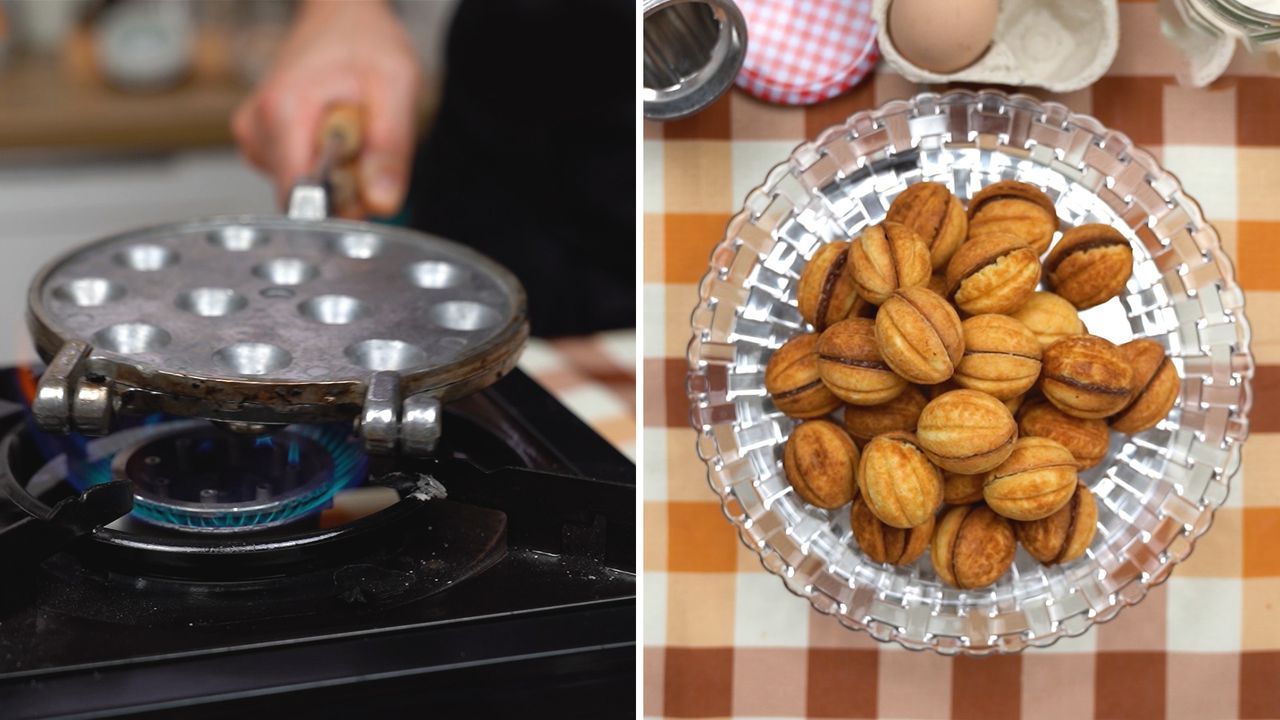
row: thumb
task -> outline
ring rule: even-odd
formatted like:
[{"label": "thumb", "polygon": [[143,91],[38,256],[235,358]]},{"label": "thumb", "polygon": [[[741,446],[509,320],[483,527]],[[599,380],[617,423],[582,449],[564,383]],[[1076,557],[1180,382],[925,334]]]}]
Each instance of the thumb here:
[{"label": "thumb", "polygon": [[367,92],[367,131],[366,144],[362,151],[359,167],[362,203],[372,214],[391,215],[399,210],[407,190],[409,170],[415,139],[415,120],[417,87],[415,74],[409,72],[401,76],[385,77]]},{"label": "thumb", "polygon": [[361,202],[371,215],[392,215],[399,211],[407,191],[409,158],[407,149],[401,153],[382,151],[377,151],[370,149],[361,154],[358,170]]}]

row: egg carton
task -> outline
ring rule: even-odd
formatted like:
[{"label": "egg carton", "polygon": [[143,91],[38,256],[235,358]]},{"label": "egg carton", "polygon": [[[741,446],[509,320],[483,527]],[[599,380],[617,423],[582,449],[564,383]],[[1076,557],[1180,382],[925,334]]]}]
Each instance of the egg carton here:
[{"label": "egg carton", "polygon": [[1054,92],[1068,92],[1086,87],[1103,75],[1114,59],[1118,49],[1119,27],[1116,0],[1001,0],[992,42],[986,53],[971,65],[952,73],[938,73],[921,68],[906,60],[894,45],[889,33],[888,12],[892,0],[874,0],[872,13],[877,26],[877,40],[884,59],[894,70],[909,80],[921,83],[969,82],[1013,86],[1038,86]]}]

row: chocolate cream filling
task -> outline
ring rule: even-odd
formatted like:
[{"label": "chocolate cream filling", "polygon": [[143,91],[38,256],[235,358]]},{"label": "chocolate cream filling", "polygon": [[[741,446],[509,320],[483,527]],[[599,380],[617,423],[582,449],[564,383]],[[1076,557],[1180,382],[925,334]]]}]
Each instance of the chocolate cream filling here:
[{"label": "chocolate cream filling", "polygon": [[819,360],[823,360],[843,365],[875,370],[889,371],[890,369],[888,365],[882,361],[864,360],[823,354],[819,354]]},{"label": "chocolate cream filling", "polygon": [[1099,239],[1082,242],[1068,249],[1059,255],[1050,258],[1043,268],[1045,273],[1050,274],[1056,271],[1059,266],[1069,257],[1078,253],[1085,252],[1090,250],[1108,247],[1129,247],[1129,242],[1112,238],[1099,238]]},{"label": "chocolate cream filling", "polygon": [[956,557],[955,549],[965,524],[975,505],[971,505],[957,524],[956,531],[951,543],[951,554],[948,564],[950,568],[952,578],[956,585],[960,585],[955,563]]},{"label": "chocolate cream filling", "polygon": [[1000,200],[1020,200],[1026,202],[1034,202],[1021,195],[1013,194],[994,194],[980,200],[977,204],[969,209],[970,218],[976,217],[983,207],[993,202]]},{"label": "chocolate cream filling", "polygon": [[1108,395],[1124,395],[1129,393],[1129,387],[1119,388],[1091,383],[1084,382],[1056,374],[1045,373],[1044,377],[1051,379],[1081,390]]},{"label": "chocolate cream filling", "polygon": [[819,300],[815,316],[815,327],[820,331],[828,326],[826,320],[829,307],[836,284],[847,263],[847,252],[843,252],[833,261],[824,278],[820,293]]},{"label": "chocolate cream filling", "polygon": [[1001,355],[1026,359],[1040,361],[1040,357],[1033,356],[1007,351],[981,350],[972,350],[966,349],[963,353],[964,357],[983,354],[997,355]]},{"label": "chocolate cream filling", "polygon": [[822,384],[821,378],[789,390],[772,395],[775,401],[779,399],[787,399],[795,397],[811,390]]},{"label": "chocolate cream filling", "polygon": [[999,200],[1018,200],[1032,204],[1045,210],[1056,217],[1056,212],[1052,205],[1047,205],[1038,199],[1034,199],[1026,195],[1015,193],[1002,193],[983,198],[975,205],[970,208],[969,213],[970,218],[974,218],[984,206]]},{"label": "chocolate cream filling", "polygon": [[1119,411],[1115,414],[1114,418],[1119,418],[1127,414],[1139,400],[1149,389],[1151,385],[1166,365],[1172,362],[1167,356],[1156,367],[1149,377],[1142,383],[1140,387],[1132,396],[1127,404]]}]

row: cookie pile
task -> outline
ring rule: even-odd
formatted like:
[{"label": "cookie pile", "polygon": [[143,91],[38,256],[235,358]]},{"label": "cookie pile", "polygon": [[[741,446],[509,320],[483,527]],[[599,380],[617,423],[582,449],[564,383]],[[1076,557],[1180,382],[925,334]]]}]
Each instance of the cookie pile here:
[{"label": "cookie pile", "polygon": [[[966,208],[943,184],[912,184],[892,202],[884,222],[868,228],[852,241],[826,244],[810,258],[795,289],[799,311],[816,332],[795,335],[773,354],[766,368],[765,385],[777,410],[801,420],[784,447],[783,467],[795,493],[808,504],[827,509],[849,507],[854,537],[864,553],[877,562],[909,565],[929,550],[938,577],[955,588],[978,588],[994,582],[1010,568],[1018,542],[1043,564],[1063,563],[1082,556],[1095,535],[1096,500],[1076,476],[1105,457],[1112,432],[1135,433],[1155,426],[1176,403],[1181,380],[1160,343],[1141,338],[1119,346],[1088,333],[1077,312],[1106,302],[1123,291],[1133,269],[1130,243],[1112,227],[1095,223],[1067,229],[1050,251],[1059,224],[1051,200],[1035,185],[1002,180],[977,193]],[[1035,291],[1043,278],[1052,292]],[[842,407],[842,424],[830,419]]]}]

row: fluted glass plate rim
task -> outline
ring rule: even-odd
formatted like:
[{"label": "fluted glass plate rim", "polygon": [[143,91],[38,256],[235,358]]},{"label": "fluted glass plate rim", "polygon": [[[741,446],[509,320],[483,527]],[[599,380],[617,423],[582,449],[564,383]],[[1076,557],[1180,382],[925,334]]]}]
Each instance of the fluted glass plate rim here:
[{"label": "fluted glass plate rim", "polygon": [[[1237,382],[1239,399],[1228,412],[1238,425],[1226,432],[1222,469],[1209,468],[1226,487],[1240,471],[1240,448],[1247,436],[1247,419],[1252,400],[1249,382],[1254,369],[1248,324],[1231,260],[1222,252],[1220,239],[1194,200],[1187,196],[1177,178],[1124,134],[1107,128],[1093,116],[1072,112],[1063,104],[995,90],[957,90],[944,93],[923,93],[909,99],[892,100],[876,108],[861,111],[819,133],[816,139],[798,144],[787,159],[773,166],[729,221],[724,236],[712,252],[709,268],[698,285],[698,303],[691,316],[692,338],[685,354],[690,367],[686,380],[691,423],[697,435],[697,452],[706,465],[708,483],[719,498],[722,512],[737,529],[740,540],[757,555],[765,569],[781,578],[791,593],[809,600],[815,609],[835,616],[844,627],[868,632],[873,638],[915,650],[931,649],[946,654],[982,654],[1020,651],[1026,647],[1046,647],[1065,637],[1080,636],[1096,623],[1110,621],[1124,608],[1141,602],[1151,589],[1167,580],[1174,565],[1190,556],[1197,540],[1211,527],[1214,512],[1227,495],[1210,499],[1205,493],[1183,521],[1184,552],[1160,559],[1155,573],[1145,571],[1110,594],[1103,609],[1090,608],[1080,619],[1073,615],[1052,623],[1052,631],[1011,633],[943,642],[937,637],[909,637],[903,628],[848,613],[848,607],[817,588],[815,581],[839,580],[828,567],[814,570],[812,548],[805,549],[800,563],[789,562],[772,548],[751,540],[755,521],[744,515],[732,489],[720,487],[714,476],[728,465],[723,452],[716,450],[715,424],[704,423],[699,416],[716,411],[708,406],[708,353],[704,344],[716,319],[717,306],[734,298],[720,298],[717,284],[740,269],[726,265],[743,245],[744,226],[771,213],[782,181],[817,194],[847,176],[845,171],[879,162],[889,164],[918,146],[895,148],[904,140],[902,121],[905,112],[913,119],[960,110],[1014,125],[1027,117],[1043,125],[1039,141],[1026,143],[1023,148],[1048,147],[1060,158],[1081,152],[1107,167],[1115,167],[1132,185],[1135,173],[1142,173],[1143,193],[1152,188],[1174,210],[1186,213],[1186,228],[1195,228],[1203,255],[1211,260],[1223,297],[1240,297],[1240,303],[1224,310],[1237,335],[1231,355],[1231,380]],[[993,135],[980,130],[968,133],[966,141],[981,149],[998,149],[1011,133]],[[1078,143],[1081,134],[1095,136],[1095,148],[1061,148],[1042,141],[1055,135],[1055,126],[1060,126],[1063,137]],[[888,154],[857,154],[862,140],[874,147],[877,135],[888,135]],[[855,575],[848,576],[848,594],[881,593],[883,588],[862,586]],[[1007,613],[1015,627],[1030,611],[1021,608]],[[1091,182],[1099,179],[1088,174],[1093,165],[1082,163],[1082,177]],[[1181,431],[1183,398],[1180,394],[1176,425]],[[1120,187],[1109,175],[1100,187]],[[792,188],[790,192],[799,200],[814,199]],[[1183,499],[1175,481],[1168,491]],[[1002,616],[995,612],[990,625],[994,629]],[[1151,225],[1168,216],[1148,216]],[[1171,245],[1167,245],[1152,262],[1164,257]],[[1163,304],[1154,310],[1174,310]],[[752,621],[769,623],[763,616]]]}]

